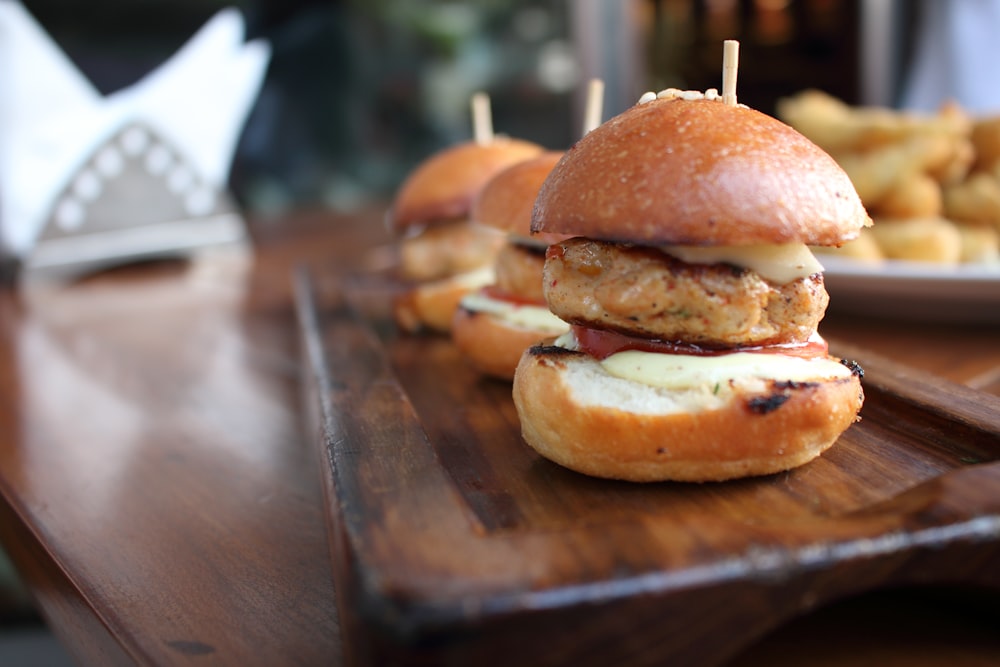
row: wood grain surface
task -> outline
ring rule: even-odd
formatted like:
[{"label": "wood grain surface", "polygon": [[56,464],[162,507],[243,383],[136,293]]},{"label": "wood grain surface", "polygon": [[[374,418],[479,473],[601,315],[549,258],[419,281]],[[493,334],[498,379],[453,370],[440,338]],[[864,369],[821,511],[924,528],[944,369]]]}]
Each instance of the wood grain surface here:
[{"label": "wood grain surface", "polygon": [[2,544],[31,588],[43,616],[75,659],[86,665],[150,664],[313,665],[339,663],[339,637],[314,454],[306,447],[301,428],[297,334],[289,287],[291,267],[299,260],[349,264],[358,246],[337,244],[336,227],[371,222],[352,231],[359,244],[382,233],[377,222],[304,213],[296,217],[256,223],[257,251],[248,256],[226,252],[184,261],[153,262],[111,271],[74,284],[0,292],[0,480]]},{"label": "wood grain surface", "polygon": [[[477,376],[445,336],[399,334],[372,304],[378,293],[371,280],[302,274],[298,290],[305,349],[312,366],[322,464],[327,466],[326,488],[334,564],[342,617],[352,628],[344,644],[355,664],[432,661],[461,664],[501,659],[500,663],[599,665],[718,664],[733,657],[767,632],[817,606],[870,591],[910,585],[946,584],[1000,588],[1000,462],[1000,399],[895,362],[863,348],[834,340],[833,347],[866,367],[866,402],[861,418],[823,458],[790,473],[720,484],[632,484],[587,478],[543,460],[521,442],[509,384]],[[684,624],[664,625],[663,618],[685,618]],[[568,636],[560,628],[582,628]]]},{"label": "wood grain surface", "polygon": [[[879,426],[892,438],[918,422],[921,447],[859,453],[860,439],[811,472],[690,493],[675,487],[645,489],[584,479],[532,458],[500,434],[515,428],[509,406],[480,411],[448,407],[457,395],[503,407],[505,388],[465,374],[445,341],[395,339],[392,327],[378,326],[379,304],[370,298],[354,322],[328,297],[337,274],[379,270],[391,261],[382,207],[351,215],[305,210],[250,221],[256,248],[249,259],[222,255],[128,266],[73,284],[27,294],[11,286],[0,288],[0,538],[57,637],[80,665],[338,665],[346,661],[341,644],[356,657],[391,657],[479,655],[483,665],[500,663],[524,641],[546,659],[574,664],[627,653],[641,661],[669,652],[703,664],[761,637],[734,659],[738,665],[865,664],[996,664],[1000,653],[994,629],[999,597],[984,587],[914,585],[824,602],[848,586],[860,591],[893,579],[919,581],[939,576],[942,558],[954,563],[955,580],[978,581],[993,543],[968,541],[968,554],[936,547],[955,537],[916,526],[952,526],[956,517],[995,502],[977,490],[994,483],[991,463],[973,464],[996,447],[954,435],[939,415]],[[998,395],[998,329],[829,319],[830,338]],[[364,429],[336,448],[340,475],[356,467],[355,490],[366,502],[347,509],[339,528],[328,521],[324,481],[335,469],[320,456],[319,410],[342,390],[338,381],[360,389],[341,428]],[[320,350],[348,356],[345,364],[304,367],[290,276],[300,264],[316,279]],[[361,562],[333,558],[359,537],[357,552],[403,563],[385,577],[335,589],[334,580],[358,582]],[[900,525],[899,551],[849,559],[843,551],[865,530],[881,536],[886,525]],[[791,544],[809,544],[835,524],[843,533],[827,552],[806,546],[785,561]],[[817,489],[816,479],[869,465],[860,478]],[[462,382],[437,388],[442,363]],[[466,429],[495,433],[471,448]],[[539,623],[522,641],[517,631],[529,617]],[[416,538],[394,557],[390,549],[406,534]],[[432,408],[440,413],[429,432],[420,420]],[[582,598],[594,602],[567,616],[564,609]],[[381,598],[390,601],[365,608],[352,602]],[[429,537],[455,534],[459,540],[434,544]],[[371,438],[385,442],[377,452],[361,446]],[[299,391],[303,371],[309,379],[310,398]],[[867,419],[871,442],[884,440]],[[834,569],[806,567],[845,559]],[[329,390],[320,401],[318,370]],[[337,321],[343,337],[325,338]],[[731,556],[753,536],[754,548]],[[782,612],[790,621],[769,632]],[[713,636],[714,623],[734,630]],[[355,368],[343,378],[329,369]],[[973,536],[982,523],[963,523]],[[302,411],[315,416],[306,430]],[[336,600],[348,611],[341,623]]]}]

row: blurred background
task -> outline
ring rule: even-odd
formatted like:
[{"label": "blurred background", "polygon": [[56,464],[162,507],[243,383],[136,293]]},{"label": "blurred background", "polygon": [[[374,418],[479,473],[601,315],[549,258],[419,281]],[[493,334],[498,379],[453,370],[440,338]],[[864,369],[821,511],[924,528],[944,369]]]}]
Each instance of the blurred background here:
[{"label": "blurred background", "polygon": [[304,204],[346,209],[389,196],[414,164],[440,147],[471,136],[469,98],[475,90],[490,93],[496,132],[530,139],[551,148],[565,148],[579,135],[586,79],[600,76],[606,83],[605,119],[623,110],[648,89],[721,87],[722,39],[741,40],[740,101],[771,114],[779,97],[815,86],[849,103],[894,103],[914,17],[914,3],[895,0],[529,0],[462,2],[443,0],[159,0],[23,0],[26,7],[103,93],[131,84],[165,60],[219,9],[232,5],[244,10],[249,36],[269,39],[274,51],[263,90],[245,128],[232,168],[231,186],[240,203],[251,212],[273,212]]},{"label": "blurred background", "polygon": [[[975,52],[973,35],[990,42],[997,33],[997,21],[975,20],[976,15],[1000,20],[999,3],[988,0],[479,0],[144,0],[23,0],[23,4],[100,91],[107,94],[137,81],[176,52],[213,14],[225,7],[240,7],[247,21],[248,37],[268,39],[273,51],[264,85],[242,133],[230,175],[230,188],[247,213],[264,217],[301,206],[348,210],[388,199],[414,165],[442,147],[472,137],[469,98],[476,90],[490,93],[495,131],[560,149],[568,147],[580,135],[586,82],[594,76],[605,81],[604,119],[621,112],[648,90],[721,88],[722,40],[740,39],[739,100],[774,116],[777,100],[809,88],[819,89],[849,104],[897,107],[918,102],[907,97],[913,63],[928,56],[945,82],[966,87],[930,89],[921,102],[930,107],[950,96],[982,113],[1000,109],[998,71],[989,58]],[[0,552],[0,626],[35,621],[26,593]],[[966,23],[951,25],[939,14],[947,8],[969,8]],[[925,47],[939,32],[941,52]],[[62,664],[51,653],[35,664]],[[964,46],[964,58],[948,58]]]}]

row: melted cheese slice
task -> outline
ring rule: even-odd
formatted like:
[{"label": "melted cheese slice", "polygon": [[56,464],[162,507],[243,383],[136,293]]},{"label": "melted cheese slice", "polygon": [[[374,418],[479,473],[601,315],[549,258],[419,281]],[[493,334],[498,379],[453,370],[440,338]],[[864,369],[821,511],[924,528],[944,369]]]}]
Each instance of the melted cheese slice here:
[{"label": "melted cheese slice", "polygon": [[560,334],[569,330],[569,325],[552,313],[547,307],[528,304],[513,303],[504,300],[491,298],[479,292],[472,292],[462,297],[461,306],[467,310],[490,313],[515,326],[553,334]]},{"label": "melted cheese slice", "polygon": [[459,274],[443,280],[467,289],[473,290],[493,283],[495,279],[495,271],[493,265],[489,265]]},{"label": "melted cheese slice", "polygon": [[778,284],[785,284],[823,271],[823,267],[806,245],[797,243],[745,246],[662,246],[662,251],[684,262],[694,264],[705,264],[726,263],[752,270],[771,282]]},{"label": "melted cheese slice", "polygon": [[838,361],[824,357],[808,358],[789,356],[773,353],[753,353],[741,352],[712,356],[654,353],[630,350],[612,354],[601,362],[605,370],[613,376],[671,390],[681,390],[703,387],[711,389],[726,386],[733,380],[770,380],[804,382],[848,377],[851,371]]}]

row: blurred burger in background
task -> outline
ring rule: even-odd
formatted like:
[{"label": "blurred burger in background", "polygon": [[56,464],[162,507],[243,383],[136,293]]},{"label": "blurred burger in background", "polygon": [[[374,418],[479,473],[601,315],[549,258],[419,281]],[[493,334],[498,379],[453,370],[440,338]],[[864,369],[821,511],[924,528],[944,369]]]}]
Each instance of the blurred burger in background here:
[{"label": "blurred burger in background", "polygon": [[563,153],[549,151],[509,167],[490,180],[475,201],[472,216],[477,222],[500,231],[505,237],[495,260],[495,281],[465,294],[454,314],[451,330],[455,343],[474,367],[483,374],[510,381],[523,350],[543,339],[560,335],[568,330],[568,325],[549,311],[542,289],[542,271],[548,244],[565,239],[563,235],[543,233],[532,235],[530,231],[532,209],[541,184]]},{"label": "blurred burger in background", "polygon": [[454,311],[465,292],[493,282],[493,261],[504,240],[504,235],[492,227],[478,224],[469,217],[472,203],[483,186],[495,175],[506,167],[539,154],[544,149],[531,142],[494,136],[486,142],[471,141],[448,148],[432,156],[416,168],[401,185],[389,214],[389,224],[399,239],[399,277],[409,285],[394,305],[396,320],[402,329],[413,332],[425,329],[441,332],[449,332]]}]

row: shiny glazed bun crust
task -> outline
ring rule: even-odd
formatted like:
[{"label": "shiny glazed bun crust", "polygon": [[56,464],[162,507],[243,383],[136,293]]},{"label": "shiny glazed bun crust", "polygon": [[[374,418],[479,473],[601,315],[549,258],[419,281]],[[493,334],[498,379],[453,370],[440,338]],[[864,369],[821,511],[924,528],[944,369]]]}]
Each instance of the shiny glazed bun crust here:
[{"label": "shiny glazed bun crust", "polygon": [[453,219],[467,216],[474,198],[489,179],[508,166],[536,155],[543,150],[541,146],[522,140],[498,137],[486,144],[467,142],[453,146],[433,155],[418,166],[401,185],[389,216],[392,228],[400,232],[410,227],[430,224],[436,221]]},{"label": "shiny glazed bun crust", "polygon": [[540,155],[520,162],[506,168],[489,180],[475,199],[472,206],[471,219],[478,223],[488,225],[504,231],[526,237],[530,235],[531,219],[534,202],[541,186],[551,170],[562,156],[563,152],[547,151]]},{"label": "shiny glazed bun crust", "polygon": [[[706,482],[769,474],[795,468],[821,455],[857,417],[864,397],[858,375],[805,383],[774,383],[766,395],[735,393],[719,408],[659,412],[656,388],[611,377],[592,356],[555,347],[536,346],[525,351],[516,370],[512,392],[526,442],[541,455],[565,467],[592,476],[640,482],[667,481]],[[633,404],[649,400],[649,409],[627,410],[617,406],[627,401]],[[600,396],[602,400],[594,402],[587,397]]]},{"label": "shiny glazed bun crust", "polygon": [[658,244],[699,245],[742,245],[798,242],[813,245],[838,245],[857,236],[862,228],[871,222],[849,178],[833,158],[791,127],[758,111],[713,100],[663,99],[636,105],[591,131],[572,147],[555,167],[542,187],[533,212],[532,231],[584,236],[600,240]]}]

